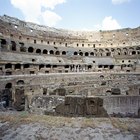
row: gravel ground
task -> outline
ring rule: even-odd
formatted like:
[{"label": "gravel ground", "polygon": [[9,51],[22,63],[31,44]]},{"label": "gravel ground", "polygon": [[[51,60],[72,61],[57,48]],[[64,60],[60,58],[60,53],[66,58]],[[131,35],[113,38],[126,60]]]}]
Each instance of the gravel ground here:
[{"label": "gravel ground", "polygon": [[140,119],[120,118],[86,118],[82,117],[72,118],[63,117],[49,116],[45,116],[33,115],[23,112],[17,113],[19,112],[0,112],[0,140],[140,140]]}]

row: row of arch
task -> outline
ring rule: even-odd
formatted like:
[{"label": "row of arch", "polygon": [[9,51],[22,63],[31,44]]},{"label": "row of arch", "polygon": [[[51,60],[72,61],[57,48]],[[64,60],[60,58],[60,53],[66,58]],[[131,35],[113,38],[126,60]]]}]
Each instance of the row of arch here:
[{"label": "row of arch", "polygon": [[[74,65],[61,65],[41,64],[33,66],[34,65],[26,64],[14,64],[8,63],[6,64],[5,65],[5,69],[2,68],[0,72],[0,75],[8,75],[17,74],[15,75],[22,74],[38,74],[39,72],[44,73],[61,73],[78,72],[86,72],[101,71],[103,70],[108,71],[113,70],[115,69],[115,65],[103,65],[105,64],[95,66],[93,65],[82,65],[78,64]],[[135,71],[136,69],[136,67],[134,65],[130,64],[121,64],[119,70],[125,71],[123,70]],[[118,70],[118,65],[117,68]],[[17,70],[19,71],[16,71]]]},{"label": "row of arch", "polygon": [[[122,50],[118,48],[117,48],[115,52],[115,49],[112,49],[111,51],[108,49],[102,50],[104,49],[95,49],[91,52],[82,52],[81,50],[79,51],[70,52],[74,55],[87,56],[111,56],[112,54],[117,55],[133,55],[140,54],[140,51],[139,51],[134,50],[134,48],[130,48],[129,52],[127,48],[126,50],[125,48]],[[63,51],[59,51],[49,50],[49,51],[46,49],[43,50],[39,49],[34,50],[34,49],[33,47],[29,47],[28,50],[29,53],[45,54],[56,55],[65,55],[69,54],[69,52]]]},{"label": "row of arch", "polygon": [[[52,50],[54,49],[50,50],[37,48],[32,48],[34,47],[30,46],[28,48],[24,46],[24,43],[20,43],[20,52],[24,52],[40,54],[58,55],[68,55],[68,54],[72,55],[87,56],[104,56],[121,55],[133,55],[140,54],[140,46],[138,46],[135,48],[132,47],[126,48],[127,47],[123,48],[106,48],[102,49],[104,48],[93,49],[93,51],[81,51],[83,50],[75,51],[68,51]],[[17,46],[15,41],[11,41],[11,49],[9,50],[15,51],[17,50]],[[2,48],[7,44],[5,39],[1,39],[1,44]]]},{"label": "row of arch", "polygon": [[[14,69],[21,69],[21,66],[23,66],[23,68],[30,68],[30,64],[18,64],[20,63],[16,64],[7,63],[6,65],[5,63],[5,69],[12,69],[14,65]],[[91,66],[93,65],[62,65],[62,66],[66,69],[71,68],[77,67],[76,68],[78,67],[81,68],[83,66],[87,67],[88,69],[93,67]],[[45,65],[46,64],[40,64],[38,65],[39,69],[44,68],[55,68],[61,66],[61,65],[53,65],[49,64]]]},{"label": "row of arch", "polygon": [[[24,80],[18,80],[16,83],[16,85],[21,86],[25,85],[24,84]],[[12,83],[8,83],[5,85],[5,89],[11,89],[12,87]]]}]

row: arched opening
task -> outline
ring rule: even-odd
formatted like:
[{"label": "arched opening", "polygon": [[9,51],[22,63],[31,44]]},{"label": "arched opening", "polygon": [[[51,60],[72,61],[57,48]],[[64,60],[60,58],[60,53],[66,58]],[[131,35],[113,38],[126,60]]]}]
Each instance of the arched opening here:
[{"label": "arched opening", "polygon": [[57,65],[52,65],[52,68],[57,68]]},{"label": "arched opening", "polygon": [[48,52],[45,48],[43,51],[43,54],[47,54]]},{"label": "arched opening", "polygon": [[5,39],[1,39],[1,45],[6,45],[7,43]]},{"label": "arched opening", "polygon": [[6,89],[11,89],[12,87],[12,83],[7,83],[5,86]]},{"label": "arched opening", "polygon": [[24,64],[23,67],[25,68],[29,68],[29,64]]},{"label": "arched opening", "polygon": [[89,54],[92,56],[94,56],[94,53],[92,52]]},{"label": "arched opening", "polygon": [[98,65],[98,68],[102,68],[103,66],[102,65]]},{"label": "arched opening", "polygon": [[16,45],[15,41],[11,41],[11,49],[12,51],[16,51]]},{"label": "arched opening", "polygon": [[41,54],[41,50],[39,49],[37,49],[36,52],[37,54]]},{"label": "arched opening", "polygon": [[105,77],[103,75],[99,75],[101,76],[99,77],[103,79]]},{"label": "arched opening", "polygon": [[107,94],[111,95],[111,90],[107,90],[106,93]]},{"label": "arched opening", "polygon": [[65,65],[65,68],[69,68],[69,65]]},{"label": "arched opening", "polygon": [[118,55],[121,55],[121,49],[119,48],[117,48]]},{"label": "arched opening", "polygon": [[111,54],[112,53],[108,52],[107,51],[106,56],[110,56]]},{"label": "arched opening", "polygon": [[82,56],[83,56],[83,52],[80,52],[79,55]]},{"label": "arched opening", "polygon": [[136,53],[136,51],[132,51],[132,55],[135,55]]},{"label": "arched opening", "polygon": [[108,65],[104,65],[104,68],[108,68]]},{"label": "arched opening", "polygon": [[99,49],[99,52],[103,53],[103,49]]},{"label": "arched opening", "polygon": [[55,55],[60,55],[60,53],[61,52],[57,51],[56,50]]},{"label": "arched opening", "polygon": [[112,69],[114,68],[114,65],[110,65],[109,68]]},{"label": "arched opening", "polygon": [[75,52],[74,51],[74,55],[77,55],[79,53]]},{"label": "arched opening", "polygon": [[118,88],[112,88],[111,90],[111,94],[114,95],[120,95],[121,94],[121,90]]},{"label": "arched opening", "polygon": [[40,65],[39,66],[39,71],[40,69],[46,67],[42,64]]},{"label": "arched opening", "polygon": [[47,88],[43,88],[43,95],[47,95]]},{"label": "arched opening", "polygon": [[134,65],[130,64],[129,63],[128,67],[132,67]]},{"label": "arched opening", "polygon": [[46,68],[51,68],[51,65],[49,63],[47,66],[46,64]]},{"label": "arched opening", "polygon": [[34,40],[34,44],[38,43],[36,42],[38,41]]},{"label": "arched opening", "polygon": [[12,64],[10,63],[9,63],[5,65],[5,69],[11,69],[12,68]]},{"label": "arched opening", "polygon": [[114,52],[116,50],[113,48],[111,48],[111,52]]},{"label": "arched opening", "polygon": [[66,55],[66,52],[64,51],[62,51],[62,55]]},{"label": "arched opening", "polygon": [[5,39],[1,39],[1,46],[3,50],[6,49],[6,45],[7,43]]},{"label": "arched opening", "polygon": [[91,69],[93,67],[90,65],[88,65],[88,69]]},{"label": "arched opening", "polygon": [[29,53],[33,53],[34,50],[33,47],[29,47],[28,50]]},{"label": "arched opening", "polygon": [[103,86],[107,84],[105,83],[107,82],[103,81],[101,82],[101,86]]},{"label": "arched opening", "polygon": [[15,67],[15,69],[21,69],[21,64],[16,64]]},{"label": "arched opening", "polygon": [[24,46],[20,47],[20,52],[26,52],[26,47],[22,47]]},{"label": "arched opening", "polygon": [[54,53],[54,51],[52,50],[50,50],[50,54],[53,55]]},{"label": "arched opening", "polygon": [[12,89],[11,91],[12,87],[12,83],[8,83],[5,85],[5,89],[2,95],[2,101],[5,101],[5,107],[7,107],[11,105],[12,101]]},{"label": "arched opening", "polygon": [[23,80],[19,80],[15,83],[18,85],[24,85],[24,81]]},{"label": "arched opening", "polygon": [[85,56],[89,56],[89,53],[87,52],[85,52]]},{"label": "arched opening", "polygon": [[95,52],[97,52],[97,49],[94,49]]}]

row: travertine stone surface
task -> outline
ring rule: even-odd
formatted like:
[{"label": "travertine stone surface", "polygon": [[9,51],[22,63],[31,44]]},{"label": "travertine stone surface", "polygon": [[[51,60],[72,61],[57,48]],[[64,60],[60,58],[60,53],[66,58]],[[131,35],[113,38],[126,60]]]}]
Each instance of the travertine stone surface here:
[{"label": "travertine stone surface", "polygon": [[[76,100],[76,96],[80,96],[79,99],[86,98],[91,98],[96,100],[99,98],[103,98],[103,107],[108,114],[130,114],[128,113],[138,116],[140,108],[139,104],[140,88],[140,27],[132,29],[130,28],[108,31],[73,31],[65,29],[58,29],[30,23],[4,15],[5,16],[0,17],[0,102],[5,102],[7,107],[13,107],[19,110],[25,109],[37,113],[49,112],[48,107],[55,112],[55,108],[65,102],[68,96],[72,97],[71,103]],[[91,112],[100,106],[98,103],[95,108],[91,109]],[[69,115],[71,107],[68,107],[67,111]],[[37,103],[42,103],[40,108]],[[60,103],[58,99],[62,99]],[[48,103],[53,102],[53,105]],[[73,108],[77,107],[76,104]],[[87,106],[85,103],[83,106]],[[86,109],[89,110],[90,107]]]}]

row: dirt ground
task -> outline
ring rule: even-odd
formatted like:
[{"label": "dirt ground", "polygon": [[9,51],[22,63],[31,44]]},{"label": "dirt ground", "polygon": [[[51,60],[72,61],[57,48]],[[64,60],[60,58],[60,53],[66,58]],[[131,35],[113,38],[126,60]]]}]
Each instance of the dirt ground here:
[{"label": "dirt ground", "polygon": [[140,140],[140,119],[136,118],[95,118],[75,117],[77,118],[71,117],[49,116],[45,115],[38,115],[30,114],[26,112],[6,111],[1,111],[0,114],[0,140]]}]

